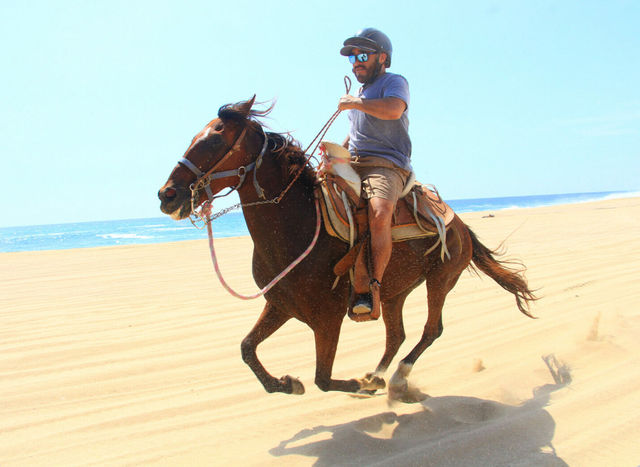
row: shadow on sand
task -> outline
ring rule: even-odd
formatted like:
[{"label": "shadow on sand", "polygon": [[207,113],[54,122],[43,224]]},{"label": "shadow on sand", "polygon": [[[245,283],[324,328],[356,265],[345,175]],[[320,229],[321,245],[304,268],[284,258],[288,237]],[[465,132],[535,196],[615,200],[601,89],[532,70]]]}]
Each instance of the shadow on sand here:
[{"label": "shadow on sand", "polygon": [[421,402],[423,411],[402,415],[389,411],[343,424],[305,429],[269,451],[274,456],[300,455],[317,458],[315,466],[356,465],[486,466],[506,465],[513,466],[567,466],[565,462],[557,456],[552,444],[555,428],[555,421],[544,408],[549,402],[550,394],[570,382],[569,372],[559,376],[549,366],[556,383],[536,388],[531,399],[518,406],[512,406],[497,402],[470,397],[450,396],[429,398]]}]

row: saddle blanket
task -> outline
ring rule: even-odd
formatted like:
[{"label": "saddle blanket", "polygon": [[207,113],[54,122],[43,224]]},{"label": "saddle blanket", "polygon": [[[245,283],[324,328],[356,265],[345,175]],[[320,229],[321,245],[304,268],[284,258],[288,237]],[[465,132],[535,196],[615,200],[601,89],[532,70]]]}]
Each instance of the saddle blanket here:
[{"label": "saddle blanket", "polygon": [[[412,239],[439,236],[443,244],[446,234],[446,229],[453,219],[455,215],[452,209],[442,200],[435,187],[415,182],[413,186],[407,195],[398,201],[393,219],[392,230],[392,238],[395,243]],[[329,234],[346,242],[352,246],[362,232],[357,232],[354,211],[356,201],[350,198],[348,194],[351,190],[346,186],[342,178],[328,175],[321,182],[315,194],[320,198],[324,223],[326,229]]]}]

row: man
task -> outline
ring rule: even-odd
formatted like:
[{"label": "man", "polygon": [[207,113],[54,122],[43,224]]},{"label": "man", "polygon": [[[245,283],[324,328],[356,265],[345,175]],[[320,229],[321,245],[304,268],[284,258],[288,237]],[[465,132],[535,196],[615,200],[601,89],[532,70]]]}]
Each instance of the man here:
[{"label": "man", "polygon": [[372,294],[379,294],[380,282],[390,258],[392,249],[391,223],[397,201],[412,170],[410,162],[411,142],[408,133],[408,115],[409,93],[408,83],[404,77],[386,71],[391,65],[392,46],[388,36],[375,28],[365,28],[352,37],[345,40],[340,53],[349,57],[355,77],[362,84],[357,97],[347,94],[340,99],[338,106],[339,110],[349,110],[350,132],[344,144],[356,162],[354,167],[362,179],[364,196],[368,201],[368,214],[371,239],[372,279],[370,284],[362,283],[362,279],[354,285],[357,297],[352,310],[357,314],[371,313],[372,307]]}]

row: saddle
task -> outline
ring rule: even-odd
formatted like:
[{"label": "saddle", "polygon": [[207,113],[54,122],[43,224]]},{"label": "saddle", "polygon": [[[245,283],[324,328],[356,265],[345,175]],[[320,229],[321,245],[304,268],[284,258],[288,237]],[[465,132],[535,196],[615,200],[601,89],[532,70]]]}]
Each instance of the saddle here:
[{"label": "saddle", "polygon": [[[393,217],[392,232],[392,242],[400,242],[420,238],[438,236],[441,242],[444,238],[447,228],[454,217],[454,212],[442,199],[433,185],[425,185],[414,180],[406,195],[398,201]],[[344,180],[334,175],[325,175],[316,189],[316,196],[320,197],[323,219],[325,228],[329,234],[353,246],[356,239],[362,235],[355,220],[356,216],[356,210],[360,204],[360,199],[355,199],[349,195],[350,189],[346,187]],[[448,254],[446,247],[443,243],[441,250],[441,258]]]},{"label": "saddle", "polygon": [[[323,156],[319,172],[319,181],[315,195],[319,199],[325,228],[329,234],[349,244],[351,250],[333,267],[336,275],[335,288],[340,277],[350,270],[353,284],[353,269],[357,256],[365,253],[368,234],[367,205],[360,197],[361,189],[360,178],[350,164],[351,157],[348,151],[340,145],[322,141],[321,148]],[[434,237],[436,243],[425,252],[425,256],[440,246],[441,261],[450,256],[446,246],[446,232],[455,215],[453,211],[442,199],[434,186],[422,184],[416,181],[412,173],[396,206],[391,230],[393,242],[401,242],[419,238]],[[354,316],[350,306],[349,315],[352,319],[361,320]],[[371,319],[378,319],[373,310]],[[376,313],[379,317],[379,306]]]}]

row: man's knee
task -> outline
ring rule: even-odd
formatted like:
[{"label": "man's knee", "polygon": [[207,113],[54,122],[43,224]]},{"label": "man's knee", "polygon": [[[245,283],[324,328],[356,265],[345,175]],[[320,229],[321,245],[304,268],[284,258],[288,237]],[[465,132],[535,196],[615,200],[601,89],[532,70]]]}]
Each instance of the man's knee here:
[{"label": "man's knee", "polygon": [[385,229],[390,228],[395,205],[392,201],[381,198],[373,198],[369,200],[369,225],[372,230]]}]

